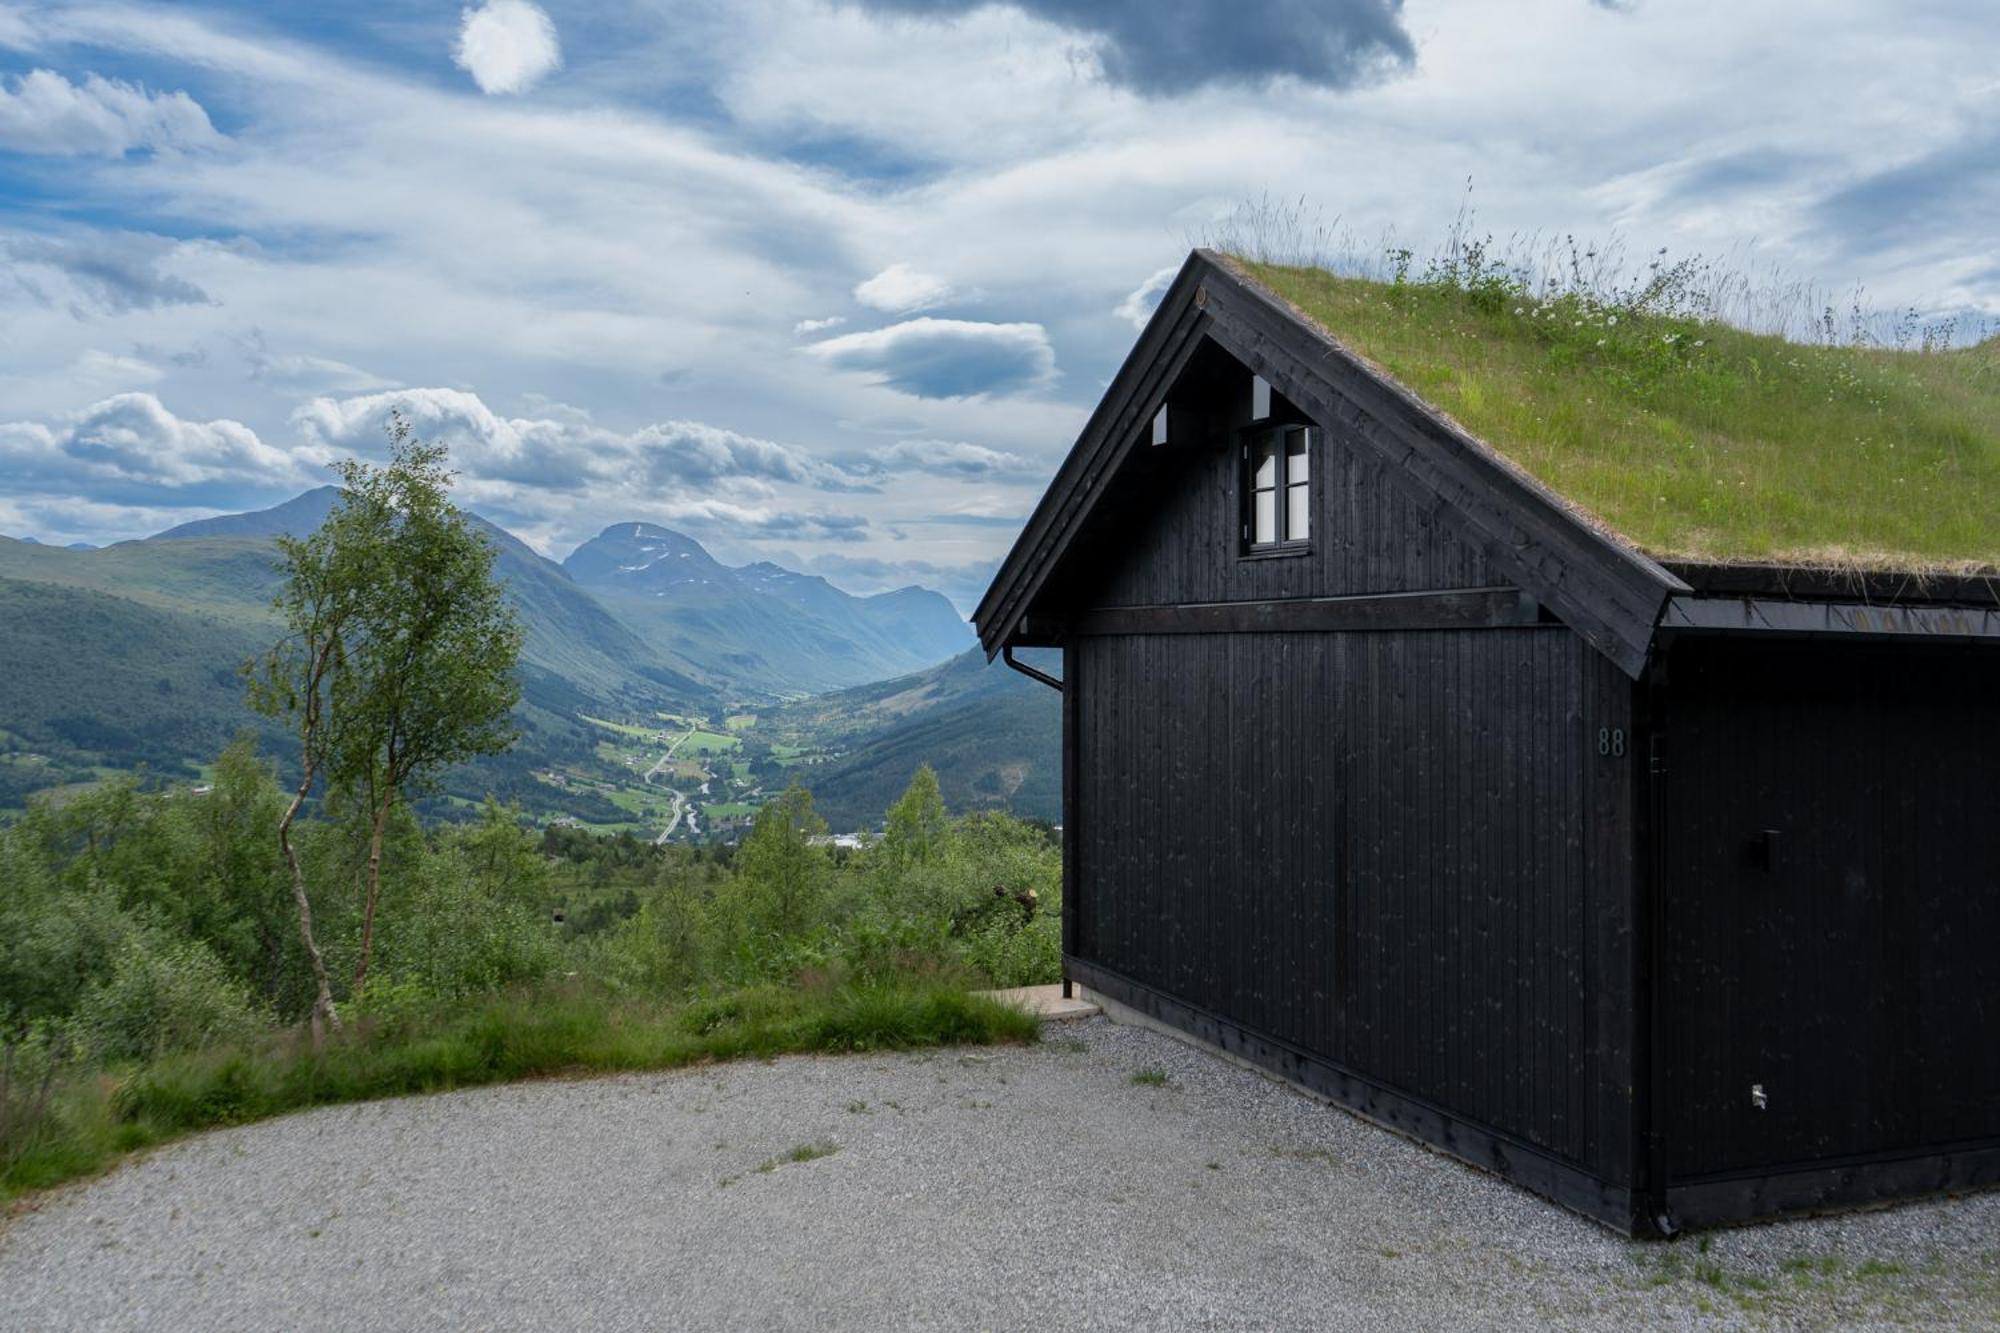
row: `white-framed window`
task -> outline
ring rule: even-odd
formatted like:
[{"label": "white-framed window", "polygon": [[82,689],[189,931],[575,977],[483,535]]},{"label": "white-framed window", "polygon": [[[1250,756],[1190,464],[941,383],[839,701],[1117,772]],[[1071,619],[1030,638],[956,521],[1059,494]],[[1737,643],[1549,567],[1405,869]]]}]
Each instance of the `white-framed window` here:
[{"label": "white-framed window", "polygon": [[1247,436],[1243,445],[1243,542],[1246,553],[1264,553],[1305,547],[1311,540],[1311,456],[1314,431],[1309,427],[1293,425],[1258,431]]}]

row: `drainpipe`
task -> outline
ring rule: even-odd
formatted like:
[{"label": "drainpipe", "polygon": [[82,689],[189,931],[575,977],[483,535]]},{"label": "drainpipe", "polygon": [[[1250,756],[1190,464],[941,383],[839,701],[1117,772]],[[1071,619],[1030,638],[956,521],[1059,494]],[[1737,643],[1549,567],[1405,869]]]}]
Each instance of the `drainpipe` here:
[{"label": "drainpipe", "polygon": [[1035,668],[1017,660],[1013,654],[1012,644],[1003,647],[1002,658],[1008,667],[1060,692],[1064,687],[1063,682]]},{"label": "drainpipe", "polygon": [[[1008,667],[1060,692],[1064,691],[1064,682],[1018,660],[1013,656],[1013,645],[1003,645],[1002,659]],[[1062,994],[1065,999],[1073,998],[1073,982],[1066,974],[1062,982]],[[1072,909],[1066,899],[1064,906],[1065,913]]]}]

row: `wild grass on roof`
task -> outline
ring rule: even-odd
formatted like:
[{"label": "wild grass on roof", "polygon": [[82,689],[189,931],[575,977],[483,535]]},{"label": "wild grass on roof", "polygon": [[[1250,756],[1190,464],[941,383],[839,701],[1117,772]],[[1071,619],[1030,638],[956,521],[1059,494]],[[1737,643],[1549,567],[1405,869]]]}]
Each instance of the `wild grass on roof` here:
[{"label": "wild grass on roof", "polygon": [[1351,278],[1314,267],[1243,261],[1245,270],[1326,330],[1619,535],[1662,558],[1969,571],[2000,566],[2000,336],[1955,348],[1953,324],[1835,318],[1831,309],[1815,322],[1816,341],[1747,331],[1712,318],[1715,268],[1695,261],[1655,261],[1623,286],[1594,281],[1585,271],[1531,278],[1521,267],[1488,259],[1484,243],[1456,239],[1439,257],[1418,268],[1408,250],[1392,250],[1386,274]]}]

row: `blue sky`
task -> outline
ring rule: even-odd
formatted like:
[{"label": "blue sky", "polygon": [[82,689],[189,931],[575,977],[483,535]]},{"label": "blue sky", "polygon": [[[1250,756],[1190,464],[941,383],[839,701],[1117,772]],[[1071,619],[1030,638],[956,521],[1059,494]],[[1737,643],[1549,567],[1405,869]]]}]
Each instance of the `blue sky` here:
[{"label": "blue sky", "polygon": [[576,0],[355,0],[347,5],[0,3],[0,532],[57,541],[118,541],[208,513],[271,503],[325,479],[330,459],[375,451],[392,405],[453,446],[468,501],[556,557],[609,522],[645,519],[684,528],[730,560],[777,559],[863,591],[923,581],[969,606],[1123,354],[1164,272],[1250,198],[1297,200],[1357,249],[1435,240],[1472,190],[1480,227],[1497,233],[1622,238],[1629,252],[1708,253],[1898,306],[2000,313],[2000,27],[1987,0],[1637,0],[1273,0],[1257,6],[1208,0]]}]

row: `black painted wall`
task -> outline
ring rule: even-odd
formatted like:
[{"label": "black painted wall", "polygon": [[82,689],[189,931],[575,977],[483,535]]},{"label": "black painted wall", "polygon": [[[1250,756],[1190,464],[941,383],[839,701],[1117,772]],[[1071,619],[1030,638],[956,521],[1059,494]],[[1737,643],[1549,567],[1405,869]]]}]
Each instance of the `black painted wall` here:
[{"label": "black painted wall", "polygon": [[1078,644],[1076,955],[1613,1179],[1628,1170],[1630,1102],[1623,1061],[1629,1046],[1629,941],[1603,929],[1629,912],[1629,862],[1595,872],[1587,848],[1624,836],[1624,809],[1596,798],[1626,767],[1598,759],[1593,737],[1601,717],[1623,726],[1627,684],[1573,635],[1560,628],[1402,633],[1144,636],[1085,639]]}]

